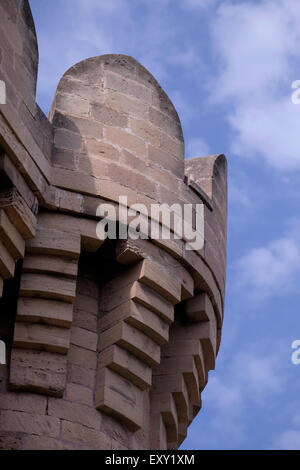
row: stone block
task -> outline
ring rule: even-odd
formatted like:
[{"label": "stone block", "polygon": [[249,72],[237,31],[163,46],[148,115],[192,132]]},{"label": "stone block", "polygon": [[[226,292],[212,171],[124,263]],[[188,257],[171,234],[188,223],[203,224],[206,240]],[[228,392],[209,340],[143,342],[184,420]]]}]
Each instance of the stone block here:
[{"label": "stone block", "polygon": [[[44,254],[37,253],[39,254],[31,254],[26,256],[23,262],[23,272],[34,273],[55,274],[64,276],[70,278],[76,278],[77,276],[78,264],[77,259],[71,259],[67,257],[56,256]],[[35,250],[42,250],[42,247],[29,247],[29,253],[32,248],[35,253]],[[45,250],[48,251],[49,247]]]},{"label": "stone block", "polygon": [[71,343],[78,346],[92,351],[96,351],[97,345],[98,335],[95,333],[79,327],[73,326],[71,332]]},{"label": "stone block", "polygon": [[167,442],[170,443],[177,442],[178,436],[178,420],[176,406],[172,394],[166,392],[162,392],[157,394],[155,393],[152,394],[152,406],[151,413],[161,415],[163,421],[166,429],[166,434]]},{"label": "stone block", "polygon": [[92,332],[96,333],[97,331],[98,320],[96,315],[87,312],[79,309],[75,309],[74,311],[73,324],[74,326],[79,327]]},{"label": "stone block", "polygon": [[66,232],[58,230],[48,230],[38,228],[35,238],[27,241],[26,248],[27,252],[32,253],[38,253],[62,256],[71,258],[78,259],[80,254],[81,249],[80,242],[80,238],[79,234],[75,233],[70,233],[66,234]]},{"label": "stone block", "polygon": [[70,364],[68,368],[68,380],[71,382],[82,385],[92,388],[94,387],[95,377],[95,370],[86,368],[86,366],[81,367],[74,364]]},{"label": "stone block", "polygon": [[59,128],[68,130],[78,134],[86,138],[90,138],[101,139],[103,136],[103,125],[88,118],[79,118],[72,115],[64,114],[57,111],[54,115],[53,120],[53,124],[54,128]]},{"label": "stone block", "polygon": [[138,387],[143,390],[150,387],[152,376],[152,369],[142,361],[121,347],[114,345],[114,346],[107,348],[100,353],[99,357],[98,368],[101,369],[108,366],[109,368],[130,381]]},{"label": "stone block", "polygon": [[128,127],[128,120],[126,115],[122,114],[115,110],[100,103],[91,103],[91,114],[92,118],[106,125],[111,126],[117,127],[124,128]]},{"label": "stone block", "polygon": [[22,390],[27,390],[47,395],[62,396],[65,388],[67,365],[66,356],[59,354],[52,353],[44,351],[33,351],[18,349],[13,349],[11,353],[11,362],[9,384],[13,389]]},{"label": "stone block", "polygon": [[137,431],[142,425],[142,412],[143,392],[130,382],[109,369],[103,369],[98,374],[96,394],[96,407],[102,411],[118,418],[132,431]]},{"label": "stone block", "polygon": [[111,439],[105,434],[99,431],[92,430],[87,427],[80,424],[75,423],[63,420],[62,423],[62,439],[73,443],[77,443],[93,450],[111,450]]},{"label": "stone block", "polygon": [[0,235],[1,239],[13,258],[16,259],[23,258],[25,249],[25,242],[23,238],[15,227],[10,221],[2,208],[0,211]]},{"label": "stone block", "polygon": [[139,158],[146,157],[146,145],[144,141],[140,138],[124,130],[112,127],[105,127],[105,137],[107,141],[114,145],[118,145],[119,147],[127,150],[138,156]]},{"label": "stone block", "polygon": [[107,89],[105,95],[105,101],[106,105],[121,112],[125,114],[129,114],[131,116],[142,118],[146,118],[148,114],[149,106],[148,104],[141,101],[134,97],[129,96],[123,93],[120,93],[116,91]]},{"label": "stone block", "polygon": [[58,93],[60,94],[56,94],[55,102],[55,106],[57,110],[61,112],[66,114],[70,114],[79,117],[89,117],[89,101],[73,94],[73,95],[62,94]]},{"label": "stone block", "polygon": [[72,303],[75,299],[76,285],[75,281],[70,279],[48,275],[40,274],[24,273],[21,278],[20,295],[24,297],[40,297],[50,299],[54,299]]},{"label": "stone block", "polygon": [[154,165],[160,168],[165,169],[169,171],[179,178],[183,178],[184,170],[184,162],[175,156],[170,154],[159,148],[158,149],[149,144],[148,151],[148,155],[147,160],[150,165]]},{"label": "stone block", "polygon": [[63,354],[67,354],[70,342],[70,330],[67,328],[62,328],[50,325],[45,325],[34,323],[24,323],[16,322],[14,332],[13,346],[16,348],[23,348],[53,352]]},{"label": "stone block", "polygon": [[93,390],[87,387],[82,385],[69,382],[66,387],[66,398],[68,401],[80,403],[92,407],[94,403],[93,392]]},{"label": "stone block", "polygon": [[118,322],[123,321],[141,331],[148,336],[154,341],[161,345],[167,342],[169,337],[169,326],[160,317],[144,306],[131,300],[128,300],[108,313],[103,316],[100,321],[100,328],[103,332]]},{"label": "stone block", "polygon": [[5,279],[10,278],[14,276],[15,266],[15,261],[10,254],[8,250],[3,244],[0,240],[0,275]]},{"label": "stone block", "polygon": [[3,410],[1,413],[0,431],[7,431],[19,433],[23,433],[36,435],[53,437],[55,438],[59,436],[60,428],[60,423],[59,419],[53,417],[41,415],[37,414],[38,413],[33,414],[24,412],[7,410]]},{"label": "stone block", "polygon": [[0,394],[0,401],[2,410],[8,410],[25,412],[32,413],[36,413],[40,415],[46,415],[47,397],[35,394],[16,392],[18,393],[12,392],[9,393]]},{"label": "stone block", "polygon": [[123,77],[118,74],[111,72],[106,72],[106,78],[105,83],[107,88],[136,98],[143,102],[151,104],[152,100],[152,96],[151,91],[149,88],[142,85],[132,80]]},{"label": "stone block", "polygon": [[150,366],[158,365],[160,361],[160,347],[151,339],[142,332],[124,322],[120,322],[101,334],[99,340],[99,347],[100,351],[104,350],[105,348],[116,344],[130,352]]},{"label": "stone block", "polygon": [[149,143],[155,147],[159,147],[160,145],[160,133],[158,129],[150,124],[149,121],[134,118],[130,118],[129,122],[129,126],[134,133],[145,141]]},{"label": "stone block", "polygon": [[22,322],[45,323],[45,324],[58,326],[66,328],[70,327],[72,323],[73,313],[73,305],[60,301],[35,298],[20,297],[18,301],[17,314],[17,321]]},{"label": "stone block", "polygon": [[179,122],[171,118],[167,115],[161,112],[154,107],[150,107],[149,112],[149,119],[152,124],[158,128],[162,129],[163,131],[179,140],[183,141],[182,130]]},{"label": "stone block", "polygon": [[[101,141],[94,138],[95,139],[88,139],[85,143],[86,150],[87,152],[90,156],[94,156],[98,158],[104,158],[105,160],[112,161],[118,161],[119,159],[119,151],[117,147],[109,144],[106,142]],[[86,165],[88,165],[88,161],[87,160]],[[80,163],[80,158],[79,160],[79,165]],[[114,144],[117,145],[117,142]],[[84,158],[82,157],[81,161]]]},{"label": "stone block", "polygon": [[100,413],[93,407],[87,406],[82,404],[60,399],[50,397],[48,400],[48,415],[64,420],[70,421],[74,423],[78,423],[87,427],[98,430],[100,429],[101,417]]},{"label": "stone block", "polygon": [[72,132],[65,130],[61,129],[57,129],[55,132],[54,140],[55,146],[59,149],[64,149],[72,151],[76,151],[79,152],[82,148],[82,140],[81,136]]},{"label": "stone block", "polygon": [[73,344],[71,344],[68,354],[68,361],[69,363],[80,367],[84,367],[87,369],[91,369],[95,370],[97,365],[97,356],[95,352],[85,348],[79,347]]}]

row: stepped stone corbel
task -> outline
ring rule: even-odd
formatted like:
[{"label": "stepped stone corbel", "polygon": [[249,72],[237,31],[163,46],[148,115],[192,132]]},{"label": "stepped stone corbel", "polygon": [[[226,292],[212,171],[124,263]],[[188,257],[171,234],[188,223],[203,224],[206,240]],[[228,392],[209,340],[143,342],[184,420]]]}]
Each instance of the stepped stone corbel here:
[{"label": "stepped stone corbel", "polygon": [[132,267],[122,275],[108,283],[102,288],[99,345],[99,356],[96,391],[96,404],[97,408],[118,417],[131,429],[136,430],[142,427],[143,421],[143,392],[151,387],[152,381],[152,369],[160,363],[162,345],[167,343],[169,338],[169,328],[174,318],[174,305],[180,301],[181,286],[177,278],[172,278],[165,268],[145,258]]},{"label": "stepped stone corbel", "polygon": [[29,189],[20,174],[14,167],[6,155],[2,154],[0,157],[0,181],[2,181],[2,185],[0,185],[0,297],[2,296],[3,286],[3,280],[14,277],[16,260],[24,258],[25,246],[25,241],[35,236],[37,204],[37,200]]},{"label": "stepped stone corbel", "polygon": [[[79,257],[82,249],[95,251],[100,247],[102,242],[96,238],[96,221],[78,219],[61,214],[41,213],[39,216],[36,236],[27,242],[21,278],[19,295],[11,358],[10,377],[9,381],[11,388],[37,391],[48,395],[61,396],[64,392],[66,377],[67,355],[70,344],[70,331],[73,315],[73,305],[76,295],[77,270]],[[32,367],[27,366],[32,360]]]},{"label": "stepped stone corbel", "polygon": [[[179,316],[170,329],[169,341],[162,349],[162,358],[160,363],[153,371],[153,386],[151,392],[151,401],[153,436],[152,445],[154,449],[163,442],[165,436],[166,446],[170,449],[177,449],[186,436],[188,426],[201,407],[201,392],[206,385],[209,371],[214,368],[217,344],[216,331],[216,317],[211,303],[207,295],[203,292],[196,295],[179,306]],[[154,431],[161,419],[164,424],[166,431],[166,435],[157,436]],[[163,395],[160,390],[164,390]]]}]

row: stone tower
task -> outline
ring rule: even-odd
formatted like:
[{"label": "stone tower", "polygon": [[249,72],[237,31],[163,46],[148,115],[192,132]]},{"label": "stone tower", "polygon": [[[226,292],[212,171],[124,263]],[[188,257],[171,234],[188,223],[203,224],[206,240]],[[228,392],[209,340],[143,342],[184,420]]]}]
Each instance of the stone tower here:
[{"label": "stone tower", "polygon": [[[45,116],[35,101],[38,60],[38,50],[34,24],[27,0],[0,0],[0,80],[6,84],[6,104],[0,105],[0,339],[6,347],[6,362],[0,366],[0,448],[8,449],[177,449],[186,436],[188,426],[201,408],[201,392],[207,383],[209,370],[213,369],[220,342],[224,307],[227,203],[226,158],[221,155],[184,160],[184,144],[180,122],[174,106],[151,74],[133,58],[121,55],[107,55],[84,60],[67,71],[58,84],[49,117]],[[97,209],[101,203],[109,203],[118,209],[119,195],[127,197],[128,205],[139,203],[148,209],[154,204],[203,205],[205,243],[201,249],[186,250],[184,239],[133,239],[100,240],[97,235]]]}]

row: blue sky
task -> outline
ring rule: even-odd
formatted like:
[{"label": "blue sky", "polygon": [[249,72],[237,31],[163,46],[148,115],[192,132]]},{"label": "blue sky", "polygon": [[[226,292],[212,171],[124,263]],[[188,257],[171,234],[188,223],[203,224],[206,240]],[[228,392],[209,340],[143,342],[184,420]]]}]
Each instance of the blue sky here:
[{"label": "blue sky", "polygon": [[186,157],[225,153],[229,164],[228,258],[226,303],[223,337],[215,371],[210,372],[209,382],[202,395],[203,409],[190,427],[183,449],[300,449],[300,408],[299,403],[300,367],[291,363],[291,342],[300,338],[299,306],[300,300],[300,209],[299,187],[300,181],[300,106],[292,103],[292,82],[300,78],[300,0],[228,1],[208,0],[52,0],[45,2],[30,0],[38,34],[40,59],[37,101],[47,115],[59,79],[70,66],[87,57],[109,53],[123,53],[133,56],[152,72],[173,101],[181,118],[186,145]]}]

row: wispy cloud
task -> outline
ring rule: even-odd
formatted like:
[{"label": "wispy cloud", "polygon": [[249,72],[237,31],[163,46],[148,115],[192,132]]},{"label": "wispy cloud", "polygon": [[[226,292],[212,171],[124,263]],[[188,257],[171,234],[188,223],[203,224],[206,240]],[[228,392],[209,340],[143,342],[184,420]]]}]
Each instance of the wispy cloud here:
[{"label": "wispy cloud", "polygon": [[194,109],[189,103],[187,98],[183,92],[177,89],[170,92],[169,96],[177,111],[181,122],[182,124],[187,123],[194,115]]},{"label": "wispy cloud", "polygon": [[197,48],[190,44],[183,49],[174,49],[169,52],[166,58],[166,63],[178,65],[185,67],[193,67],[201,65],[201,62]]},{"label": "wispy cloud", "polygon": [[209,145],[205,142],[205,140],[199,137],[200,138],[193,138],[188,141],[186,147],[186,157],[189,158],[203,156],[209,155],[211,154]]},{"label": "wispy cloud", "polygon": [[247,389],[248,393],[252,395],[252,399],[261,403],[262,404],[268,398],[270,391],[273,394],[277,394],[281,392],[283,388],[285,380],[282,374],[280,360],[279,361],[280,355],[278,350],[274,353],[270,354],[270,352],[263,355],[254,354],[251,347],[251,351],[241,352],[235,359],[235,365],[237,381],[243,389],[243,393]]},{"label": "wispy cloud", "polygon": [[235,204],[237,204],[243,206],[249,206],[250,202],[248,194],[246,189],[243,187],[241,182],[236,180],[237,179],[231,179],[228,189],[228,196],[230,203]]},{"label": "wispy cloud", "polygon": [[281,355],[279,349],[266,351],[261,345],[249,344],[243,350],[237,351],[230,361],[223,365],[223,370],[222,379],[212,376],[210,378],[208,387],[209,387],[207,400],[214,403],[221,410],[232,411],[238,407],[240,412],[246,401],[252,401],[261,404],[267,399],[270,392],[277,394],[281,392],[284,384],[285,380],[282,374],[282,366]]},{"label": "wispy cloud", "polygon": [[236,351],[234,356],[223,361],[221,372],[210,375],[208,384],[203,394],[203,400],[205,408],[210,416],[206,423],[206,430],[205,435],[201,436],[201,448],[220,448],[220,435],[227,436],[222,439],[222,443],[227,448],[241,448],[247,444],[248,436],[248,426],[251,419],[249,409],[253,408],[262,410],[269,402],[271,394],[273,398],[280,395],[284,389],[286,379],[283,373],[282,351],[271,349],[266,352],[266,348],[262,348],[262,345],[254,344],[248,344],[244,350]]},{"label": "wispy cloud", "polygon": [[300,24],[298,20],[300,12],[300,4],[292,0],[280,0],[276,2],[267,0],[263,2],[244,1],[240,2],[226,2],[220,6],[211,27],[213,46],[218,69],[214,90],[211,94],[211,102],[217,104],[226,104],[225,113],[235,135],[233,139],[231,149],[235,154],[246,157],[262,158],[274,167],[280,170],[300,169],[300,150],[299,137],[300,118],[299,107],[291,103],[291,82],[296,79],[300,64],[299,55]]},{"label": "wispy cloud", "polygon": [[270,447],[271,449],[280,450],[300,450],[300,430],[291,429],[287,429],[279,434],[274,440],[271,446]]},{"label": "wispy cloud", "polygon": [[[40,63],[38,89],[44,108],[46,103],[49,108],[49,97],[53,96],[58,81],[67,69],[79,61],[92,56],[110,53],[120,53],[132,55],[151,71],[158,81],[162,81],[170,72],[170,67],[180,68],[182,70],[189,69],[194,72],[200,63],[199,55],[196,48],[185,39],[184,43],[176,39],[184,34],[184,28],[174,15],[173,9],[169,7],[170,0],[156,1],[143,0],[139,1],[107,0],[99,2],[98,0],[67,0],[63,3],[59,0],[52,0],[48,16],[59,17],[59,23],[51,22],[45,13],[48,6],[43,8],[44,23],[37,23],[40,54]],[[36,0],[30,0],[33,10],[40,9],[40,2]]]},{"label": "wispy cloud", "polygon": [[236,264],[237,284],[247,290],[252,298],[259,300],[268,296],[284,293],[286,289],[291,289],[295,280],[295,275],[300,272],[300,245],[297,239],[290,237],[275,239],[265,246],[251,249],[249,253],[242,257]]},{"label": "wispy cloud", "polygon": [[300,420],[299,405],[297,401],[293,401],[289,406],[289,412],[290,416],[289,421],[282,430],[275,430],[269,446],[270,449],[287,450],[300,450]]}]

